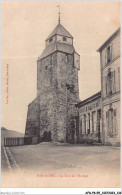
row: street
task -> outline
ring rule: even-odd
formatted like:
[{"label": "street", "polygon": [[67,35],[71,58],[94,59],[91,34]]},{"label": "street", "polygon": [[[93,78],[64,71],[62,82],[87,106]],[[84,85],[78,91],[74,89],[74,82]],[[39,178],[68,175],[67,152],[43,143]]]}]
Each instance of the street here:
[{"label": "street", "polygon": [[[12,147],[8,147],[15,160],[20,170],[16,171],[13,175],[9,176],[5,170],[6,169],[5,164],[5,158],[2,151],[2,186],[15,187],[15,186],[22,187],[102,187],[120,187],[120,147],[96,146],[70,145],[71,144],[60,144],[48,142],[48,143],[44,142],[37,145],[20,146]],[[8,181],[12,177],[11,184],[10,182],[3,184],[7,176]]]}]

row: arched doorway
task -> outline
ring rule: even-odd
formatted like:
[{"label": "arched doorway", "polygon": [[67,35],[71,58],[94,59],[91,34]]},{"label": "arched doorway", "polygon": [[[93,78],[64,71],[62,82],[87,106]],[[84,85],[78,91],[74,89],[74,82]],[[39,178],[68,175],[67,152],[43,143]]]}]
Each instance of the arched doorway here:
[{"label": "arched doorway", "polygon": [[43,140],[44,142],[48,142],[51,141],[51,132],[49,131],[50,132],[45,131],[43,135]]}]

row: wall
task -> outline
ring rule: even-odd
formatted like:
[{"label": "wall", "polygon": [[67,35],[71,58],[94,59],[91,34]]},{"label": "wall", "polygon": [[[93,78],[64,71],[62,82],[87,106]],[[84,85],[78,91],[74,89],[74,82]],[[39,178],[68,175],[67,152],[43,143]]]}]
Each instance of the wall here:
[{"label": "wall", "polygon": [[[100,52],[101,60],[101,75],[102,103],[102,111],[103,129],[103,136],[104,144],[111,145],[120,145],[120,31],[119,31],[109,40],[108,40]],[[110,62],[108,63],[106,63],[106,48],[110,45],[112,45],[112,58]],[[111,73],[111,81],[110,83],[108,79],[106,83],[106,77],[109,73],[110,71]],[[111,87],[111,93],[107,93],[106,86],[106,85],[109,86],[109,90]],[[116,119],[116,126],[118,127],[113,127],[115,126],[114,122]],[[117,133],[114,133],[115,129],[117,129]],[[114,115],[115,109],[116,111],[115,117]],[[108,117],[109,118],[109,122],[108,119]],[[110,132],[113,131],[113,133]],[[109,113],[109,117],[108,116]],[[109,127],[108,125],[109,123]]]},{"label": "wall", "polygon": [[[58,42],[66,43],[67,44],[72,45],[73,43],[73,39],[71,38],[66,37],[66,41],[63,41],[63,36],[57,35],[54,36],[47,40],[46,43],[46,47],[53,43],[57,41]],[[52,40],[50,43],[50,39]]]},{"label": "wall", "polygon": [[71,143],[74,142],[75,126],[75,116],[77,115],[75,105],[79,100],[78,77],[78,70],[74,67],[73,56],[74,55],[67,54],[60,52],[58,52],[57,55],[57,101],[56,105],[58,105],[56,111],[57,124],[58,124],[57,128],[58,130],[58,134],[59,138],[61,136],[63,140]]},{"label": "wall", "polygon": [[57,134],[55,126],[55,112],[54,108],[55,102],[55,97],[57,83],[56,76],[56,53],[52,53],[54,54],[50,55],[43,59],[38,61],[37,64],[37,95],[41,96],[40,97],[40,137],[43,137],[45,131],[46,132],[51,132],[51,139],[53,140],[57,140]]},{"label": "wall", "polygon": [[26,125],[25,136],[31,137],[34,136],[38,136],[39,138],[39,125],[40,121],[39,116],[40,109],[39,102],[39,97],[37,98],[31,102],[28,106],[28,110],[27,115]]},{"label": "wall", "polygon": [[114,45],[113,46],[112,51],[113,55],[113,59],[116,59],[119,55],[120,57],[120,32],[116,35],[118,36],[113,36],[113,37],[109,42],[108,40],[108,44],[107,42],[103,48],[100,53],[101,55],[101,68],[104,68],[106,64],[106,59],[105,61],[106,56],[105,58],[106,47],[110,44]]},{"label": "wall", "polygon": [[89,100],[91,101],[87,101],[82,105],[77,106],[80,108],[78,110],[79,114],[79,143],[89,143],[98,142],[102,142],[102,129],[101,112],[102,105],[101,101],[101,97],[100,96],[94,99]]},{"label": "wall", "polygon": [[75,120],[75,116],[77,115],[75,105],[79,100],[78,97],[79,97],[78,82],[78,71],[74,66],[73,58],[73,54],[67,54],[60,52],[56,52],[52,54],[43,59],[38,61],[37,64],[37,93],[40,97],[40,136],[42,137],[45,131],[49,132],[50,130],[52,140],[63,142],[67,141],[68,142],[74,142],[75,125],[76,121]]},{"label": "wall", "polygon": [[[120,145],[120,103],[119,101],[115,102],[117,101],[113,102],[112,103],[111,108],[112,108],[114,112],[114,110],[118,111],[116,113],[116,117],[113,116],[115,115],[112,116],[113,120],[111,120],[110,128],[108,125],[108,118],[106,116],[106,111],[107,113],[110,108],[110,104],[107,104],[103,106],[104,124],[103,122],[105,140],[105,144],[109,145],[113,145],[118,146]],[[110,134],[111,127],[113,129],[113,133]]]},{"label": "wall", "polygon": [[[51,37],[50,39],[46,40],[46,47],[55,42],[56,40],[56,36]],[[52,39],[52,41],[49,40]]]},{"label": "wall", "polygon": [[66,43],[70,45],[74,44],[73,43],[73,42],[72,38],[70,38],[66,37],[67,40],[65,41],[63,41],[63,36],[57,35],[57,42],[61,42]]}]

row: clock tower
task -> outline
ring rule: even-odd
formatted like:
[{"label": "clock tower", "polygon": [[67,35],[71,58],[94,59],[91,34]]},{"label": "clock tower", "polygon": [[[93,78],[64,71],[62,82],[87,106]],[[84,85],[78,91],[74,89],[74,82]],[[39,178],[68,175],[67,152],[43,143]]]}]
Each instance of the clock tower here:
[{"label": "clock tower", "polygon": [[[37,98],[34,100],[36,105],[31,103],[28,109],[28,113],[26,127],[26,135],[30,135],[29,132],[30,126],[28,121],[31,121],[29,117],[29,108],[33,112],[33,108],[38,110],[33,113],[36,113],[36,117],[34,117],[35,122],[33,123],[36,130],[35,135],[40,136],[44,141],[49,140],[64,142],[73,143],[75,142],[76,123],[77,111],[75,106],[79,101],[78,73],[78,71],[80,68],[80,58],[79,54],[75,50],[73,44],[73,38],[71,34],[62,26],[59,19],[58,24],[52,32],[47,38],[45,42],[45,48],[41,55],[38,57],[37,64]],[[34,133],[33,129],[30,131],[33,132]],[[36,120],[37,117],[38,122]]]}]

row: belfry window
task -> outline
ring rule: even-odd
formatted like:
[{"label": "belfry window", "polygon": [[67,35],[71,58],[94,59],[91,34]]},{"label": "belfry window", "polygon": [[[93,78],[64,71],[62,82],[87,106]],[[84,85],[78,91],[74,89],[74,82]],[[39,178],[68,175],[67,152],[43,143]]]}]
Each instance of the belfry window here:
[{"label": "belfry window", "polygon": [[67,39],[64,35],[63,37],[63,41],[65,41],[66,43]]}]

